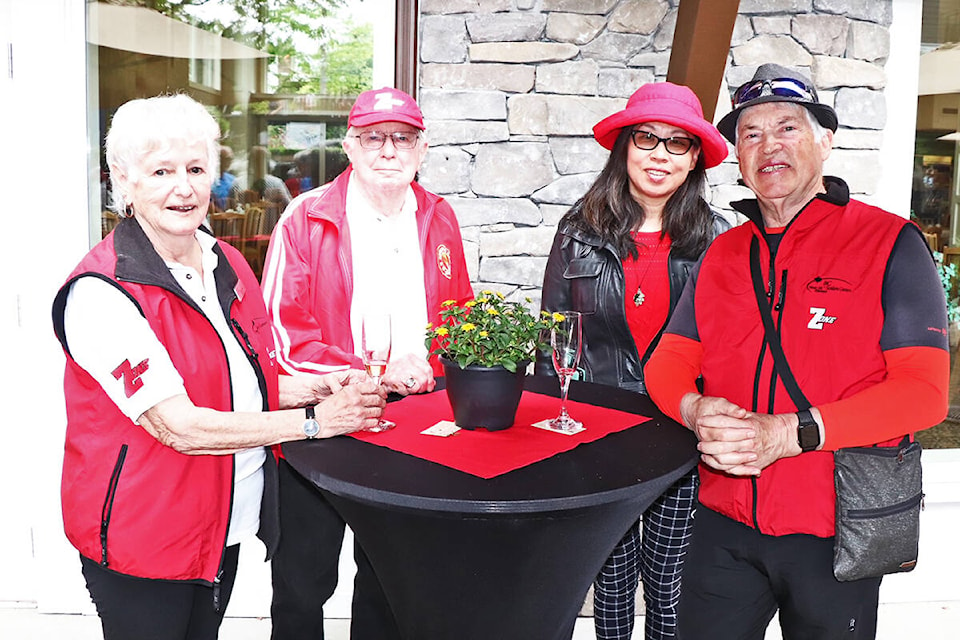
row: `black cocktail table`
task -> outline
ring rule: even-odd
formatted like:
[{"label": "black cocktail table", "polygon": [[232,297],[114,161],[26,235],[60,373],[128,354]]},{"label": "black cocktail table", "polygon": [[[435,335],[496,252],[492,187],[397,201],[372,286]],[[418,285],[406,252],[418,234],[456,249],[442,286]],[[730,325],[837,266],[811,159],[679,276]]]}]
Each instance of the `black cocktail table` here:
[{"label": "black cocktail table", "polygon": [[[288,462],[323,493],[352,529],[378,575],[404,638],[411,640],[544,640],[569,638],[587,590],[615,544],[648,505],[697,462],[696,439],[690,431],[662,415],[645,395],[595,384],[573,382],[569,399],[654,417],[649,421],[492,479],[485,479],[349,437],[288,443],[282,447]],[[526,379],[526,390],[558,396],[557,378],[534,376]]]}]

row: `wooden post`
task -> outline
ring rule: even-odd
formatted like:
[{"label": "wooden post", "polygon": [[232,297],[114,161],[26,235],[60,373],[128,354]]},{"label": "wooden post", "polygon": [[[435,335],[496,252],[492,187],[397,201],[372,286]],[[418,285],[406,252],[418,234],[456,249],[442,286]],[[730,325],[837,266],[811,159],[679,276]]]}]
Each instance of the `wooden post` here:
[{"label": "wooden post", "polygon": [[706,119],[712,121],[717,105],[717,99],[730,47],[730,42],[739,7],[739,0],[681,0],[679,8],[667,77],[668,81],[689,86],[701,101]]},{"label": "wooden post", "polygon": [[415,0],[397,0],[396,5],[395,48],[395,88],[405,91],[416,99],[418,86],[417,70],[418,64],[418,35],[419,2]]}]

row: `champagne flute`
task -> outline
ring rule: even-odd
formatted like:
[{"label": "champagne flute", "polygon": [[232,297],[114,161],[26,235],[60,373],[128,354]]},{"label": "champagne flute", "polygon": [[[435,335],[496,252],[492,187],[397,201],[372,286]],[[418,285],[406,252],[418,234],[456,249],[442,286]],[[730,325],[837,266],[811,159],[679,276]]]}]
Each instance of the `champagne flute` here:
[{"label": "champagne flute", "polygon": [[[391,319],[389,314],[375,313],[363,314],[362,321],[362,359],[367,373],[379,386],[388,363],[391,349]],[[369,431],[380,432],[388,430],[396,426],[393,422],[381,418],[376,426],[368,429]]]},{"label": "champagne flute", "polygon": [[550,421],[551,428],[561,431],[570,432],[579,432],[583,427],[582,423],[569,416],[566,407],[566,403],[570,381],[576,371],[581,353],[581,313],[572,311],[561,311],[560,314],[564,317],[551,332],[551,343],[553,364],[559,378],[561,390],[561,409],[558,417]]}]

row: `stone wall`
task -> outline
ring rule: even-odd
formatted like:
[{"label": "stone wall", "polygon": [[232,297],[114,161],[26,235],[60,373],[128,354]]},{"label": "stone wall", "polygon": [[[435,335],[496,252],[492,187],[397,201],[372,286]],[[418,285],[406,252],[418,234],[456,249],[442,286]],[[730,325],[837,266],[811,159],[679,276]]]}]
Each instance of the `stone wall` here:
[{"label": "stone wall", "polygon": [[[425,187],[444,196],[453,204],[461,223],[472,281],[477,289],[492,288],[515,298],[529,296],[537,307],[544,268],[558,219],[587,190],[609,153],[591,138],[594,123],[625,106],[626,98],[643,83],[665,80],[679,0],[421,0],[419,98],[426,120],[430,149],[419,178]],[[826,171],[846,178],[854,193],[869,194],[875,189],[879,168],[879,149],[886,118],[884,65],[888,55],[892,0],[741,0],[728,58],[726,84],[734,88],[751,77],[758,63],[773,62],[804,69],[813,79],[824,101],[835,105],[841,125]],[[736,185],[739,170],[732,157],[709,173],[712,205],[729,212],[729,202],[749,195],[749,191]],[[730,109],[725,99],[718,108],[718,117]]]}]

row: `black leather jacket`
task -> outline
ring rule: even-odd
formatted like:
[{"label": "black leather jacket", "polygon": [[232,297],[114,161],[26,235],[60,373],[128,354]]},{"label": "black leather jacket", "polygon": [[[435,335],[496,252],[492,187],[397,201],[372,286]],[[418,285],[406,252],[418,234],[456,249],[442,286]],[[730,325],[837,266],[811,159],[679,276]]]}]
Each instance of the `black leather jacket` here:
[{"label": "black leather jacket", "polygon": [[[615,248],[603,242],[600,237],[570,221],[569,214],[560,221],[545,271],[541,308],[548,311],[576,310],[582,312],[582,349],[579,379],[645,392],[642,368],[659,340],[663,327],[641,358],[627,324],[624,304],[625,288],[622,262]],[[676,257],[671,253],[668,263],[670,286],[670,315],[676,305],[685,283],[696,260]],[[556,375],[549,353],[539,353],[534,370],[538,374]],[[732,226],[715,211],[713,217],[713,238]]]}]

